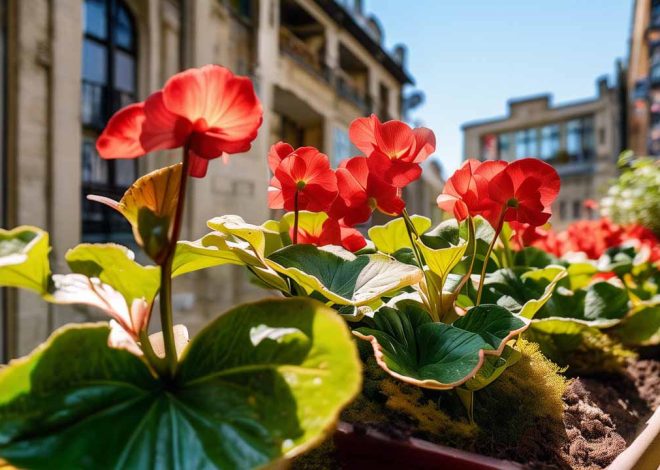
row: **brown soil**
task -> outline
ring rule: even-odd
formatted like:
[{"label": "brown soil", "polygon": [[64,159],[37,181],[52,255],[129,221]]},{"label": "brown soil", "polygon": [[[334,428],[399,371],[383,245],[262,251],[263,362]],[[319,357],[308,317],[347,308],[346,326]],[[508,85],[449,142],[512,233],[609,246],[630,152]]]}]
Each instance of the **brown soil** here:
[{"label": "brown soil", "polygon": [[[365,374],[365,388],[362,397],[344,413],[343,419],[363,427],[370,426],[393,437],[402,439],[413,436],[434,442],[520,463],[528,468],[551,469],[576,469],[595,470],[607,467],[634,439],[640,426],[660,404],[660,361],[653,359],[630,361],[625,371],[616,375],[573,379],[563,392],[563,409],[552,415],[553,404],[547,405],[547,410],[529,412],[529,403],[533,403],[539,390],[529,390],[532,399],[526,403],[522,399],[518,410],[512,410],[509,403],[497,410],[497,403],[505,400],[502,395],[508,386],[504,384],[499,392],[493,386],[499,382],[506,384],[507,380],[499,380],[483,391],[476,402],[475,415],[479,426],[472,426],[457,411],[462,411],[453,394],[445,392],[420,393],[419,389],[391,381],[368,368]],[[326,444],[321,455],[313,453],[295,463],[294,468],[342,468],[330,446]],[[495,391],[486,393],[491,386]],[[392,405],[396,396],[396,408]]]}]

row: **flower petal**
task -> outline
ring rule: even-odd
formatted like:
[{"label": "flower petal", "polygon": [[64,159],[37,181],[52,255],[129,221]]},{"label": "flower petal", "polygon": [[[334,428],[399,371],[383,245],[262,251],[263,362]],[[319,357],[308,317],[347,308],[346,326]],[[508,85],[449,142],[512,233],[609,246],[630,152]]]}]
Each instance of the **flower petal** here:
[{"label": "flower petal", "polygon": [[141,143],[140,138],[145,117],[144,103],[140,102],[128,106],[120,110],[112,116],[96,143],[96,147],[98,152],[101,157],[106,159],[133,158],[143,155],[147,152]]}]

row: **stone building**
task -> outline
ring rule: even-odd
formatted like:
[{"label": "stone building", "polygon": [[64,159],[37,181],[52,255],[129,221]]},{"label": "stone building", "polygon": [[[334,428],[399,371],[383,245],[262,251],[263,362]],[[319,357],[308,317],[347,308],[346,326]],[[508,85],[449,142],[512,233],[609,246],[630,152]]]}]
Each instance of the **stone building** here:
[{"label": "stone building", "polygon": [[498,159],[510,161],[526,157],[539,158],[554,166],[561,178],[561,190],[553,208],[552,224],[556,228],[563,228],[573,220],[590,217],[582,204],[588,199],[598,199],[606,191],[610,179],[616,175],[616,162],[622,147],[621,89],[618,83],[610,87],[607,77],[597,80],[597,97],[555,106],[551,102],[551,96],[546,94],[509,101],[507,117],[470,122],[463,125],[464,139],[464,158],[476,158],[481,160]]},{"label": "stone building", "polygon": [[628,58],[627,87],[628,147],[638,155],[660,156],[660,0],[636,0],[634,4]]},{"label": "stone building", "polygon": [[[141,99],[162,86],[168,77],[184,68],[217,62],[252,78],[265,111],[263,125],[250,153],[232,157],[228,166],[214,160],[205,179],[193,180],[182,237],[193,240],[206,232],[205,220],[221,214],[238,214],[256,224],[269,218],[266,197],[269,172],[265,156],[271,143],[284,139],[294,145],[315,145],[329,155],[334,163],[354,152],[346,132],[351,119],[374,112],[382,119],[400,118],[410,103],[402,89],[414,82],[405,67],[405,47],[399,46],[390,52],[383,47],[383,32],[376,18],[363,12],[361,1],[299,0],[6,0],[0,2],[0,65],[1,159],[0,224],[6,228],[29,223],[49,230],[52,244],[51,263],[53,272],[68,272],[63,254],[81,241],[132,243],[129,228],[119,216],[83,199],[87,193],[100,194],[117,199],[136,177],[180,158],[178,153],[162,152],[155,157],[122,161],[101,161],[95,153],[95,140],[111,113],[123,105]],[[2,294],[2,332],[4,357],[27,353],[61,323],[96,319],[94,312],[46,305],[33,294],[6,290]],[[263,293],[249,287],[242,268],[224,267],[188,276],[175,283],[178,319],[194,330],[228,306]]]}]

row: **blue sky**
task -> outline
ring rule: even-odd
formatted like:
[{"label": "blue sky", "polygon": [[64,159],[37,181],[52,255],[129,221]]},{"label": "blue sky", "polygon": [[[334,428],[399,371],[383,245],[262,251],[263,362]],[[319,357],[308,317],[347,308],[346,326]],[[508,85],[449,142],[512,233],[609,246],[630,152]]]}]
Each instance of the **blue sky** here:
[{"label": "blue sky", "polygon": [[384,28],[387,48],[401,41],[409,47],[408,68],[416,80],[417,86],[426,93],[426,102],[414,115],[435,131],[438,143],[437,153],[448,175],[459,165],[462,157],[461,123],[472,120],[505,115],[507,99],[548,92],[553,93],[554,104],[594,96],[596,92],[595,80],[600,76],[613,73],[615,58],[626,56],[633,0],[366,0],[366,11],[376,14]]}]

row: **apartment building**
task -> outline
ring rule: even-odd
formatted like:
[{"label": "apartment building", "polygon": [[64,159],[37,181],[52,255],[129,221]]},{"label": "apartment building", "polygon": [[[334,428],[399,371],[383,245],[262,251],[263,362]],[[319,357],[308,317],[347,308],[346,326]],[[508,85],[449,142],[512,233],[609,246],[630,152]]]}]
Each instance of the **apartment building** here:
[{"label": "apartment building", "polygon": [[635,0],[633,8],[631,34],[629,44],[627,85],[628,147],[639,155],[660,156],[660,0]]},{"label": "apartment building", "polygon": [[[53,247],[51,263],[54,272],[66,272],[65,251],[83,241],[132,244],[129,226],[116,214],[85,199],[85,194],[99,194],[117,199],[137,176],[179,159],[172,151],[137,160],[103,161],[96,154],[94,142],[111,114],[123,105],[144,98],[180,69],[211,63],[219,63],[253,79],[265,111],[261,132],[249,153],[232,157],[228,165],[214,161],[206,178],[193,181],[183,236],[191,240],[205,233],[205,220],[221,214],[238,214],[257,224],[270,216],[266,201],[269,172],[265,156],[271,144],[282,139],[294,145],[315,145],[329,155],[334,163],[354,153],[346,132],[352,119],[374,112],[382,119],[400,118],[416,100],[403,93],[414,81],[405,66],[405,46],[386,51],[378,19],[363,10],[362,1],[304,0],[8,0],[0,3],[0,68],[2,131],[0,212],[2,227],[32,224],[49,230]],[[248,285],[243,269],[225,267],[192,275],[175,283],[177,319],[193,330],[229,306],[264,293]],[[86,321],[98,318],[93,311],[47,305],[30,293],[3,291],[2,298],[4,358],[28,352],[57,326],[70,321]],[[413,196],[430,192],[419,188],[410,191]]]},{"label": "apartment building", "polygon": [[590,216],[582,206],[587,199],[597,199],[605,193],[610,179],[617,174],[616,160],[622,148],[623,122],[621,112],[622,93],[619,78],[614,85],[609,85],[606,77],[597,81],[597,97],[560,105],[553,105],[549,94],[509,100],[507,116],[499,118],[470,122],[463,125],[464,139],[464,158],[476,158],[482,160],[513,160],[528,157],[540,158],[553,166],[561,177],[561,191],[553,208],[552,225],[557,228],[562,228],[572,221]]}]

